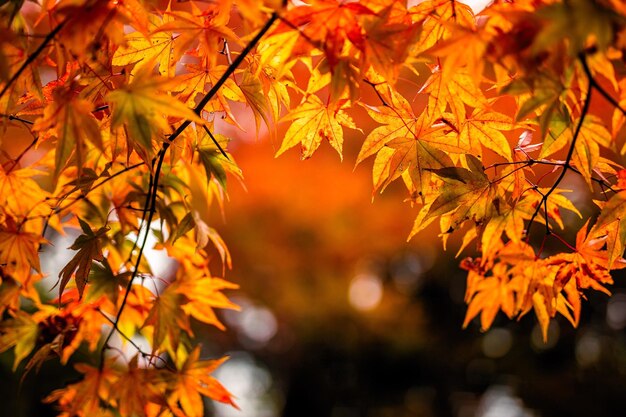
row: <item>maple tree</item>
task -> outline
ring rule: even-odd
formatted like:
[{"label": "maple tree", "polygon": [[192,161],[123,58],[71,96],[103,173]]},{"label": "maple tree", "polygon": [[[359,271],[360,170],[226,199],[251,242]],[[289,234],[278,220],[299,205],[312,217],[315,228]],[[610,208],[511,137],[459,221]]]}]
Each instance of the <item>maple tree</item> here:
[{"label": "maple tree", "polygon": [[[464,327],[479,315],[482,329],[488,329],[499,311],[514,319],[534,311],[546,338],[549,321],[558,313],[577,326],[586,290],[609,292],[613,270],[625,267],[626,170],[622,166],[626,104],[624,53],[626,49],[626,6],[619,0],[531,0],[497,1],[476,15],[468,5],[456,0],[429,0],[410,5],[392,0],[284,2],[244,0],[170,3],[148,0],[69,0],[32,2],[0,0],[0,112],[2,127],[2,168],[0,172],[0,351],[13,350],[15,370],[22,362],[26,373],[53,357],[66,364],[82,344],[94,354],[92,363],[75,365],[84,378],[49,394],[45,401],[56,403],[62,416],[203,416],[202,396],[236,406],[229,392],[210,374],[226,359],[204,360],[195,344],[190,319],[224,329],[213,309],[237,309],[224,292],[238,287],[222,278],[232,262],[227,247],[211,224],[210,209],[224,205],[227,180],[243,178],[220,129],[226,123],[242,129],[242,117],[232,108],[238,103],[249,106],[257,133],[266,128],[276,137],[276,124],[288,124],[276,154],[300,146],[302,158],[309,158],[326,140],[341,156],[345,133],[364,138],[356,165],[373,158],[374,193],[381,192],[394,181],[402,182],[418,212],[410,238],[437,221],[444,244],[454,232],[464,236],[459,253],[472,245],[480,255],[460,262],[468,272],[466,299],[468,306]],[[79,233],[69,249],[73,256],[59,273],[55,298],[49,300],[38,291],[44,275],[39,259],[52,231],[64,235],[69,229]],[[583,217],[563,183],[568,174],[583,181],[600,213],[596,218],[583,218],[573,244],[561,230],[574,227],[562,217],[561,210]],[[157,238],[157,248],[178,262],[176,275],[167,281],[153,272],[145,254],[149,234]],[[355,118],[366,113],[378,127],[365,133]],[[129,359],[113,342],[115,337],[138,352]],[[548,239],[559,241],[561,253],[543,253]],[[138,346],[137,336],[150,341],[149,351]],[[10,139],[29,136],[27,144]]]}]

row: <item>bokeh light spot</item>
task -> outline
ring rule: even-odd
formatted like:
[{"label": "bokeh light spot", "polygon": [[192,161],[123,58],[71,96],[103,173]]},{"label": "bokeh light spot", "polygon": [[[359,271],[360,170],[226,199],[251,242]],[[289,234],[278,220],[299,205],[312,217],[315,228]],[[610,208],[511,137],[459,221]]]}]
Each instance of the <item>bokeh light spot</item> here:
[{"label": "bokeh light spot", "polygon": [[507,329],[499,328],[494,328],[485,334],[482,340],[482,348],[484,355],[490,358],[499,358],[506,355],[512,347],[513,339],[511,332]]},{"label": "bokeh light spot", "polygon": [[355,308],[362,311],[366,311],[371,310],[377,307],[382,299],[383,291],[382,281],[377,276],[370,274],[359,274],[354,278],[350,284],[348,296],[350,304]]}]

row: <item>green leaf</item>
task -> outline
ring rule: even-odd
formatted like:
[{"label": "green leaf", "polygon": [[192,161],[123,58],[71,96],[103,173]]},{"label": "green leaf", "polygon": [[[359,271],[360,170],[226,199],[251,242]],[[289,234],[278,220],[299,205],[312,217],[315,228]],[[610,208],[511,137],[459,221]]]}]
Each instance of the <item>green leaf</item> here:
[{"label": "green leaf", "polygon": [[32,319],[30,315],[22,311],[18,311],[14,318],[4,321],[0,327],[0,354],[12,347],[15,347],[14,355],[15,355],[13,371],[15,371],[20,362],[29,355],[32,350],[34,349],[39,331],[38,323]]}]

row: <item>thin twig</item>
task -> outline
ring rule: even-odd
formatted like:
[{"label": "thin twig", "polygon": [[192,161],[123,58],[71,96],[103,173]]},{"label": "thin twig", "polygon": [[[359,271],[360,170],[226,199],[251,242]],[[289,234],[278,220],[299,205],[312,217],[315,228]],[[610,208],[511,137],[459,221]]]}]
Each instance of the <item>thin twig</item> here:
[{"label": "thin twig", "polygon": [[42,42],[36,50],[31,54],[27,58],[24,62],[11,78],[7,82],[3,88],[0,92],[0,100],[8,90],[16,81],[19,77],[28,67],[41,53],[45,48],[60,31],[63,27],[67,21],[67,19],[61,22],[44,38]]},{"label": "thin twig", "polygon": [[15,120],[21,122],[21,123],[31,125],[35,123],[31,121],[30,121],[11,114],[5,114],[1,113],[0,116],[1,117],[7,118],[9,120]]},{"label": "thin twig", "polygon": [[583,54],[582,56],[581,54],[580,61],[583,69],[589,81],[591,87],[596,89],[604,98],[624,115],[626,116],[626,109],[622,108],[617,100],[613,97],[601,86],[598,83],[593,76],[593,75]]},{"label": "thin twig", "polygon": [[37,142],[39,138],[38,136],[35,136],[33,140],[31,142],[16,158],[10,168],[6,171],[6,175],[7,175],[13,171],[19,163],[29,150],[33,148]]},{"label": "thin twig", "polygon": [[[170,370],[175,371],[174,370],[165,359],[158,355],[153,354],[146,352],[135,342],[128,336],[118,328],[117,333],[134,347],[142,357],[146,358],[150,358],[151,361],[154,358],[161,360],[166,368]],[[99,308],[95,309],[111,324],[115,324],[114,320],[112,319]]]},{"label": "thin twig", "polygon": [[[566,163],[563,161],[548,161],[544,159],[540,160],[530,159],[523,161],[516,161],[495,163],[490,165],[485,168],[485,170],[502,166],[518,165],[522,164],[528,167],[535,165],[539,165],[556,166],[563,167]],[[608,182],[600,178],[591,177],[590,179],[595,182],[613,192],[617,192]],[[570,165],[569,169],[578,174],[581,175],[583,174],[575,167]]]},{"label": "thin twig", "polygon": [[[586,96],[584,101],[579,120],[575,129],[570,146],[563,165],[563,169],[550,189],[545,194],[535,210],[529,221],[528,228],[526,231],[526,238],[528,242],[530,238],[530,232],[533,222],[541,208],[542,205],[547,206],[547,200],[563,179],[567,171],[572,168],[571,165],[571,161],[575,149],[575,145],[580,133],[585,117],[589,110],[593,88],[592,80],[587,73],[587,76],[589,84]],[[583,62],[583,66],[586,65],[584,56],[580,56],[580,61]],[[545,221],[547,226],[548,218],[546,209],[546,217]],[[547,234],[551,234],[549,228],[547,230]]]},{"label": "thin twig", "polygon": [[[494,184],[501,181],[520,170],[521,170],[532,165],[532,161],[526,161],[526,164],[517,167],[513,169],[509,172],[500,177],[490,181],[490,184]],[[486,167],[485,170],[487,169]]]},{"label": "thin twig", "polygon": [[[87,196],[86,194],[82,194],[74,199],[63,206],[59,206],[60,202],[65,200],[72,193],[69,193],[60,200],[55,207],[52,208],[50,213],[46,215],[39,215],[27,217],[24,219],[24,223],[31,220],[45,218],[46,222],[55,214],[63,211],[80,201],[84,200]],[[129,166],[113,174],[91,188],[88,192],[90,192],[102,186],[111,180],[120,175],[127,172],[139,167],[145,164],[145,162],[141,162],[136,164]]]},{"label": "thin twig", "polygon": [[[150,226],[154,217],[156,210],[156,202],[158,187],[158,180],[162,167],[164,157],[170,144],[166,142],[157,156],[158,160],[154,174],[153,187],[149,192],[150,198],[147,202],[148,210],[148,216],[146,222],[146,231],[139,246],[139,251],[137,257],[131,276],[125,289],[123,298],[115,318],[115,322],[104,341],[101,353],[100,367],[104,366],[104,356],[107,349],[109,348],[108,343],[115,331],[119,331],[118,324],[121,316],[127,303],[129,295],[132,289],[133,281],[137,277],[140,265],[146,245],[150,230]],[[139,240],[139,233],[137,238]]]},{"label": "thin twig", "polygon": [[221,153],[226,159],[230,161],[230,159],[222,147],[205,124],[203,127],[206,132],[212,140],[217,147]]},{"label": "thin twig", "polygon": [[[130,263],[131,259],[132,259],[132,255],[136,248],[139,240],[139,235],[143,229],[148,211],[149,211],[148,203],[151,198],[151,194],[153,187],[153,181],[154,177],[150,174],[148,188],[148,192],[146,195],[146,202],[144,206],[141,219],[139,225],[137,233],[137,238],[134,240],[133,245],[129,253],[126,263]],[[149,224],[148,227],[149,230]]]},{"label": "thin twig", "polygon": [[[260,40],[269,30],[274,23],[278,18],[278,12],[273,12],[270,18],[254,37],[241,52],[220,78],[213,86],[210,90],[196,106],[193,111],[198,115],[200,115],[203,109],[219,90],[226,81],[235,71]],[[169,142],[173,142],[177,137],[181,135],[186,128],[191,124],[191,120],[185,120],[176,130],[173,134],[168,137]]]},{"label": "thin twig", "polygon": [[[115,318],[115,322],[105,339],[101,352],[100,359],[100,367],[104,367],[104,356],[107,349],[109,348],[108,343],[114,332],[119,330],[117,325],[125,308],[134,280],[137,276],[149,233],[149,229],[155,214],[157,195],[162,167],[167,150],[172,142],[183,133],[186,128],[191,124],[191,120],[186,120],[177,128],[173,134],[167,137],[168,142],[164,142],[161,149],[157,155],[157,159],[156,168],[154,172],[152,188],[149,192],[150,198],[146,208],[148,215],[146,223],[146,232],[141,243],[133,271],[125,290],[123,298]],[[207,103],[214,97],[225,82],[235,71],[260,40],[267,32],[278,18],[278,13],[274,11],[266,23],[246,46],[237,57],[220,78],[207,93],[194,109],[195,114],[200,115]]]},{"label": "thin twig", "polygon": [[380,92],[376,88],[378,84],[372,82],[367,79],[363,79],[363,83],[364,82],[372,87],[379,99],[384,107],[390,107],[390,105],[385,101]]},{"label": "thin twig", "polygon": [[300,33],[298,34],[303,37],[307,42],[316,48],[321,49],[321,45],[319,41],[315,41],[306,34],[298,27],[288,20],[278,15],[278,19],[292,29]]}]

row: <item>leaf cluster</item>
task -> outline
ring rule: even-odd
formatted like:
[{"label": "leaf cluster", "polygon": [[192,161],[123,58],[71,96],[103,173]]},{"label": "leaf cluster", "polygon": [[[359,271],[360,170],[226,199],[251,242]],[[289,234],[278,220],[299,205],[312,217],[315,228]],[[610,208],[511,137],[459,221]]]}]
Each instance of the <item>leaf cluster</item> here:
[{"label": "leaf cluster", "polygon": [[[404,1],[388,0],[286,2],[238,0],[170,3],[136,0],[43,0],[39,2],[0,2],[0,313],[0,352],[13,349],[15,369],[23,362],[27,372],[53,356],[66,364],[80,347],[93,352],[93,363],[75,365],[84,378],[49,395],[63,416],[202,416],[202,396],[233,405],[231,395],[210,375],[223,360],[203,360],[193,338],[191,319],[223,329],[213,309],[237,309],[223,292],[237,287],[222,277],[231,264],[229,251],[212,224],[211,210],[223,208],[227,182],[243,176],[228,148],[230,140],[218,132],[225,123],[244,130],[246,116],[234,109],[245,104],[258,133],[265,127],[277,138],[277,125],[288,123],[277,154],[299,146],[302,158],[310,158],[326,141],[342,156],[346,131],[363,140],[356,164],[371,160],[374,193],[400,180],[417,212],[411,237],[437,224],[444,244],[454,232],[463,236],[460,252],[474,246],[476,254],[460,263],[468,271],[466,327],[479,314],[482,329],[488,329],[499,311],[513,319],[534,310],[546,338],[549,319],[560,313],[577,326],[585,290],[608,292],[612,271],[623,267],[626,241],[626,172],[623,167],[626,84],[622,76],[626,34],[626,9],[620,0],[539,0],[497,1],[476,15],[469,6],[457,0],[428,0],[409,7]],[[49,300],[37,290],[44,276],[39,258],[57,234],[78,231],[68,261],[58,276],[59,297]],[[573,192],[564,186],[578,177],[586,186],[600,215],[594,221],[584,218],[572,244],[567,241],[571,217],[581,216],[579,190]],[[157,275],[145,255],[149,234],[157,240],[156,248],[176,261],[178,268],[173,277]],[[357,117],[365,112],[377,127],[367,131]],[[555,240],[562,250],[545,254],[547,240]],[[149,340],[149,352],[139,347],[137,337]]]}]

